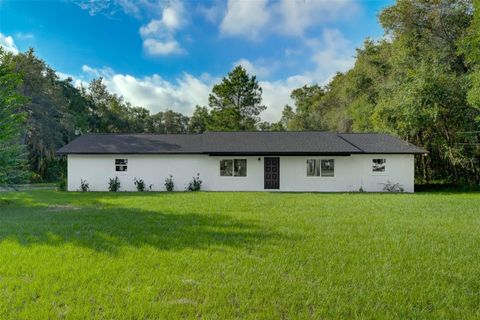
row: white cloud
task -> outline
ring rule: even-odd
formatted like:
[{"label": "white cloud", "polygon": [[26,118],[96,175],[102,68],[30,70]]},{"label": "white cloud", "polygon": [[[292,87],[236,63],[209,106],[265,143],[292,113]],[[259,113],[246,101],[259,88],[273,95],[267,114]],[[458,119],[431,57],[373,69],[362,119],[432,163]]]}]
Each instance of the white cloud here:
[{"label": "white cloud", "polygon": [[122,96],[128,101],[135,105],[140,105],[149,108],[152,112],[156,112],[170,109],[187,114],[191,114],[196,104],[206,104],[208,100],[208,95],[210,91],[210,86],[191,75],[185,73],[173,82],[166,81],[157,74],[149,77],[145,77],[141,79],[128,75],[117,74],[108,80],[107,86],[114,92]]},{"label": "white cloud", "polygon": [[184,8],[181,2],[174,2],[169,6],[165,8],[164,9],[162,15],[162,21],[166,27],[170,30],[175,30],[181,27],[184,23]]},{"label": "white cloud", "polygon": [[268,1],[266,0],[251,1],[245,0],[229,0],[226,13],[220,26],[221,33],[224,35],[237,36],[245,36],[251,39],[257,39],[264,29],[270,19],[269,9],[267,7]]},{"label": "white cloud", "polygon": [[232,66],[235,66],[240,65],[245,68],[245,69],[250,75],[254,75],[258,77],[258,78],[262,78],[266,77],[271,74],[269,73],[271,72],[270,68],[263,66],[258,65],[254,65],[253,63],[246,59],[241,58],[243,59],[237,60],[239,61],[234,62]]},{"label": "white cloud", "polygon": [[295,36],[302,36],[307,28],[334,20],[345,19],[358,12],[359,8],[357,4],[350,0],[323,1],[315,0],[281,0],[274,9],[280,16],[279,22],[276,26],[277,31],[283,34]]},{"label": "white cloud", "polygon": [[122,11],[126,14],[139,18],[146,14],[150,11],[157,9],[159,4],[157,0],[74,0],[74,4],[75,3],[82,9],[87,11],[92,16],[99,14],[102,14],[108,17],[112,17],[114,15],[119,11]]},{"label": "white cloud", "polygon": [[150,21],[139,28],[139,32],[143,40],[143,47],[148,54],[153,55],[164,55],[185,53],[185,51],[175,37],[176,32],[186,26],[188,21],[187,16],[187,12],[181,0],[164,1],[158,0],[76,0],[75,3],[83,9],[88,11],[90,15],[103,14],[109,17],[115,15],[117,11],[122,11],[126,14],[139,18],[151,17]]},{"label": "white cloud", "polygon": [[160,55],[177,54],[185,52],[178,42],[175,38],[175,32],[186,25],[186,19],[185,17],[186,13],[183,4],[179,1],[174,1],[169,3],[169,5],[163,8],[161,18],[152,20],[147,24],[141,27],[139,32],[143,39],[143,46],[149,55]]},{"label": "white cloud", "polygon": [[99,69],[95,68],[93,68],[87,65],[83,65],[82,68],[83,73],[84,73],[90,77],[94,77],[97,78],[101,77],[107,79],[112,77],[116,74],[115,73],[113,69],[108,67],[104,67]]},{"label": "white cloud", "polygon": [[200,4],[197,8],[197,11],[210,22],[212,23],[216,23],[221,20],[222,16],[225,12],[226,7],[224,2],[220,0],[216,0],[211,6],[205,6]]},{"label": "white cloud", "polygon": [[316,69],[313,73],[313,77],[319,84],[325,84],[338,72],[343,72],[349,69],[353,66],[355,60],[353,55],[355,51],[355,47],[350,41],[346,39],[340,31],[336,29],[325,29],[323,32],[322,39],[319,43],[315,41],[310,45],[314,48],[313,60],[316,65]]},{"label": "white cloud", "polygon": [[141,9],[138,2],[137,4],[137,1],[127,0],[116,0],[117,3],[122,9],[126,14],[130,14],[134,16],[139,17],[141,12]]},{"label": "white cloud", "polygon": [[293,90],[306,84],[314,83],[314,80],[305,75],[297,75],[295,76],[291,76],[284,80],[272,81],[261,81],[259,83],[263,90],[263,104],[267,106],[267,108],[262,115],[262,119],[272,122],[280,120],[282,110],[286,104],[293,105],[293,101],[290,96]]},{"label": "white cloud", "polygon": [[11,52],[15,54],[16,54],[19,52],[17,47],[16,46],[12,37],[11,36],[7,36],[1,33],[0,34],[0,46],[4,48],[7,52]]},{"label": "white cloud", "polygon": [[211,90],[212,84],[205,81],[207,79],[213,79],[208,75],[202,75],[203,80],[186,73],[177,78],[173,81],[167,81],[157,74],[140,78],[135,77],[131,75],[114,73],[113,70],[108,67],[97,69],[84,65],[82,69],[85,75],[92,77],[102,76],[107,87],[111,92],[123,96],[125,100],[134,105],[146,107],[153,112],[163,111],[167,109],[171,109],[186,114],[191,114],[196,104],[205,105],[208,103],[208,96]]},{"label": "white cloud", "polygon": [[[312,27],[327,23],[335,20],[346,19],[359,12],[360,8],[358,4],[351,0],[338,0],[334,1],[312,0],[282,0],[278,2],[263,0],[253,1],[229,0],[220,28],[221,35],[230,36],[243,36],[253,40],[257,40],[262,36],[272,33],[276,33],[285,36],[294,36],[303,37],[306,30]],[[209,16],[218,13],[219,7],[217,4],[207,9],[204,9],[204,14],[208,20],[216,21]]]},{"label": "white cloud", "polygon": [[150,55],[165,55],[179,53],[183,53],[184,51],[176,40],[167,40],[163,41],[150,38],[144,40],[143,46]]},{"label": "white cloud", "polygon": [[[88,11],[91,16],[93,16],[97,14],[102,12],[104,13],[110,10],[110,2],[107,0],[96,0],[98,1],[90,0],[79,0],[74,2],[82,9]],[[110,15],[111,12],[106,13]]]}]

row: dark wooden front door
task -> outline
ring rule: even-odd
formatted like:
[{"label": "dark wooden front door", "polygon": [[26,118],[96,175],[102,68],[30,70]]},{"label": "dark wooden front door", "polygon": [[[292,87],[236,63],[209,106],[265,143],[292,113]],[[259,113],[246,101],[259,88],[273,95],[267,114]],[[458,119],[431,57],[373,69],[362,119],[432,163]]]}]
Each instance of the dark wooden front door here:
[{"label": "dark wooden front door", "polygon": [[264,160],[264,189],[279,189],[280,187],[280,158],[278,157],[265,157]]}]

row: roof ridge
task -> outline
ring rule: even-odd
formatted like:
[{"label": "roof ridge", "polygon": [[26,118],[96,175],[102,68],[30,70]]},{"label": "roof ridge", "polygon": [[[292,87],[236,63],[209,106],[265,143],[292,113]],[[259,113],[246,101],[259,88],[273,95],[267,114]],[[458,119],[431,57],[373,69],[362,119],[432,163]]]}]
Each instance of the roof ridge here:
[{"label": "roof ridge", "polygon": [[335,135],[341,139],[354,147],[360,151],[360,152],[365,153],[365,151],[356,145],[349,141],[343,137],[342,138],[341,134],[337,134]]}]

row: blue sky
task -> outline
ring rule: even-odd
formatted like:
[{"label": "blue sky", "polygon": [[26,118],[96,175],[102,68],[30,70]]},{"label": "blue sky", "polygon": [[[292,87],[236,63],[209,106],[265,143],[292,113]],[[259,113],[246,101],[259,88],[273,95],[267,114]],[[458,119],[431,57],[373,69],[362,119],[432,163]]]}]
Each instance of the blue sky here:
[{"label": "blue sky", "polygon": [[236,64],[242,64],[251,74],[256,74],[264,91],[264,103],[268,108],[262,118],[271,121],[277,120],[284,105],[291,102],[289,95],[291,90],[302,85],[315,83],[324,84],[338,71],[345,71],[352,66],[356,47],[360,46],[366,37],[377,39],[384,35],[376,17],[380,10],[393,2],[385,0],[371,1],[339,0],[282,0],[274,1],[262,0],[218,1],[142,0],[16,1],[0,0],[0,45],[12,51],[23,51],[31,47],[58,72],[60,77],[71,76],[79,85],[101,75],[111,91],[121,95],[133,104],[145,106],[154,112],[170,109],[189,114],[196,104],[206,104],[211,87]]}]

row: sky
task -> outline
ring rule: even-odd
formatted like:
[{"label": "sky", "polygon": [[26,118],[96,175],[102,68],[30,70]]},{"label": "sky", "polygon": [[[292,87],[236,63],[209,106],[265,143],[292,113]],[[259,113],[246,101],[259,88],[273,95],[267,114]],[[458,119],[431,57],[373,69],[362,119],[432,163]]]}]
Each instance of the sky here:
[{"label": "sky", "polygon": [[393,0],[277,0],[182,1],[178,0],[58,0],[33,1],[17,0],[0,0],[0,45],[12,52],[22,52],[31,47],[57,72],[60,78],[71,77],[77,85],[86,85],[92,78],[103,77],[110,91],[122,96],[133,105],[146,107],[154,113],[168,109],[190,115],[196,105],[207,105],[211,88],[235,66],[241,64],[251,74],[256,76],[263,90],[263,103],[268,107],[261,117],[267,121],[279,121],[284,104],[292,104],[290,94],[293,89],[309,84],[325,85],[338,72],[344,72],[353,66],[356,48],[361,47],[365,38],[380,39],[384,34],[376,16],[382,9],[392,4]]}]

